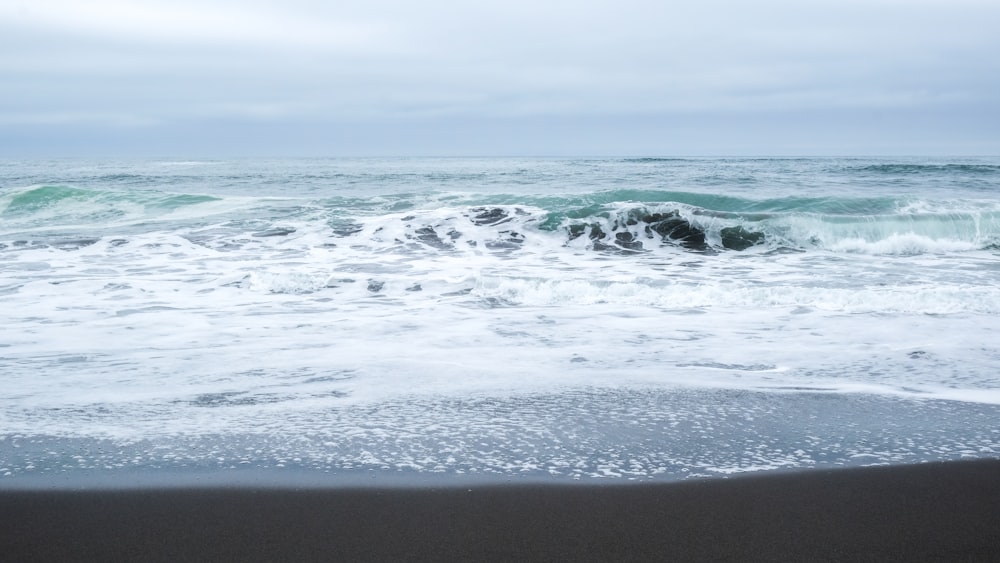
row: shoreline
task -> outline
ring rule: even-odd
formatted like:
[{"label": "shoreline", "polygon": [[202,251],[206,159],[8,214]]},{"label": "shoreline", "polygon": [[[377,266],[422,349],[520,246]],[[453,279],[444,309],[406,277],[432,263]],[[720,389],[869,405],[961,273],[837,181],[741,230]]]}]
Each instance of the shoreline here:
[{"label": "shoreline", "polygon": [[259,486],[162,487],[72,490],[0,490],[0,554],[18,561],[67,560],[515,560],[953,560],[1000,561],[1000,459],[981,459],[874,467],[794,471],[661,483],[582,484],[498,483],[454,483],[450,486],[370,487],[301,487],[275,481]]},{"label": "shoreline", "polygon": [[[1000,405],[892,397],[859,393],[775,392],[718,389],[625,387],[617,388],[569,388],[559,392],[502,396],[421,396],[353,405],[321,403],[290,418],[250,406],[203,406],[190,421],[209,420],[221,427],[178,428],[164,422],[158,430],[149,426],[155,419],[140,406],[131,434],[119,427],[126,413],[99,415],[111,419],[103,438],[85,435],[95,422],[85,419],[87,409],[75,409],[63,423],[76,423],[77,429],[66,434],[46,433],[45,427],[8,429],[0,438],[0,488],[74,488],[222,485],[258,486],[294,480],[296,485],[375,486],[464,483],[581,480],[598,482],[614,479],[663,482],[757,470],[816,469],[957,460],[975,456],[1000,457]],[[265,432],[260,423],[273,420],[280,432]]]}]

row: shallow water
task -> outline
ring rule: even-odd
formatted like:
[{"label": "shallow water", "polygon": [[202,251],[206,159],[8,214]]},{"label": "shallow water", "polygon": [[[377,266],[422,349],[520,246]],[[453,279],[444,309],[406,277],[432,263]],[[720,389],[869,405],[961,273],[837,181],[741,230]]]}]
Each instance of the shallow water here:
[{"label": "shallow water", "polygon": [[670,478],[751,470],[998,456],[1000,419],[1000,159],[913,159],[397,159],[237,161],[2,162],[0,170],[0,476],[15,477],[100,470],[298,466],[311,470],[556,476],[570,478]]}]

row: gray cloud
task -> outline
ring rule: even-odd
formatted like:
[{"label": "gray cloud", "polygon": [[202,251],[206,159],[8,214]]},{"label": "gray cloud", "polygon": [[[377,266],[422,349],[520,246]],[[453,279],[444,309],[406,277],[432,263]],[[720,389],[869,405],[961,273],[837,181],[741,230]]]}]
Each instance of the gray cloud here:
[{"label": "gray cloud", "polygon": [[[125,146],[167,151],[166,139],[175,139],[177,152],[191,146],[183,139],[199,137],[198,124],[225,143],[226,132],[270,131],[277,136],[311,138],[324,150],[345,151],[332,130],[369,130],[375,138],[363,144],[371,153],[425,153],[430,145],[447,154],[472,146],[517,153],[518,139],[526,152],[560,153],[572,145],[589,152],[620,152],[622,137],[647,140],[625,144],[639,152],[678,148],[653,136],[644,124],[659,124],[662,138],[674,130],[715,130],[720,148],[743,126],[759,132],[758,152],[778,151],[793,138],[813,139],[809,146],[823,153],[853,143],[859,151],[893,150],[892,142],[913,144],[914,124],[927,124],[925,150],[941,145],[941,135],[973,152],[1000,152],[997,95],[1000,82],[1000,4],[986,1],[891,1],[737,2],[720,0],[686,4],[645,1],[508,2],[500,3],[375,1],[371,2],[154,2],[37,0],[0,5],[0,126],[8,153],[46,138],[53,147],[88,132],[111,151]],[[493,127],[506,142],[502,147],[476,135]],[[255,148],[260,154],[279,148],[262,132]],[[540,136],[533,123],[563,124]]]}]

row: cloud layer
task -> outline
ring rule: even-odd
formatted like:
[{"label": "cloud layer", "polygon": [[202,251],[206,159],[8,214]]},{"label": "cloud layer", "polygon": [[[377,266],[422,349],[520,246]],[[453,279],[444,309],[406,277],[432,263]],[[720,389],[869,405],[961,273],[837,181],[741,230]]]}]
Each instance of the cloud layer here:
[{"label": "cloud layer", "polygon": [[198,140],[214,139],[214,149],[271,154],[287,152],[401,154],[625,152],[723,152],[756,143],[759,152],[782,152],[805,144],[820,152],[923,152],[960,148],[956,152],[1000,152],[1000,4],[990,1],[769,1],[750,3],[716,0],[684,4],[634,0],[477,3],[437,0],[419,3],[392,0],[330,3],[304,0],[168,2],[34,0],[0,5],[0,149],[65,152],[87,149],[207,152]]}]

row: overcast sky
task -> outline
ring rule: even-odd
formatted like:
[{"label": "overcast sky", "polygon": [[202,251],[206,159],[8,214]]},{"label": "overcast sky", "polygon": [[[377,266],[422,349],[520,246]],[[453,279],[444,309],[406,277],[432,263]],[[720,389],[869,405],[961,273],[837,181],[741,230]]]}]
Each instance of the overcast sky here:
[{"label": "overcast sky", "polygon": [[266,0],[0,0],[0,156],[584,155],[1000,154],[1000,0],[704,0],[685,2],[634,0],[521,1],[379,0],[356,1]]}]

